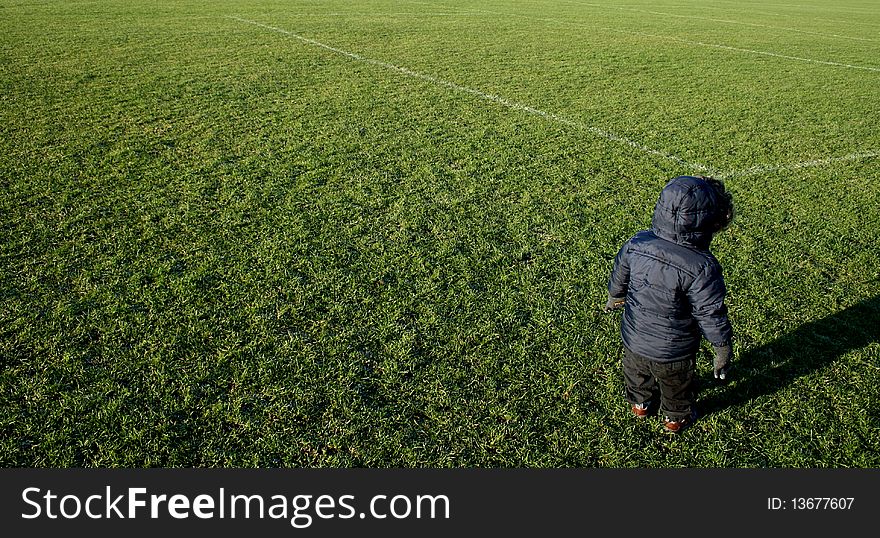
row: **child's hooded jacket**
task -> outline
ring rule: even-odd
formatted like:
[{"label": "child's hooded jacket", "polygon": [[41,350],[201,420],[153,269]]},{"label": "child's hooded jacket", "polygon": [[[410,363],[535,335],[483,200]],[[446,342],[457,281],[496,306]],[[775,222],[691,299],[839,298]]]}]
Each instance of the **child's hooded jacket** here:
[{"label": "child's hooded jacket", "polygon": [[682,175],[669,181],[661,193],[653,214],[652,229],[640,232],[623,245],[616,257],[608,288],[610,297],[627,297],[621,325],[622,339],[627,348],[640,355],[659,361],[672,361],[686,358],[698,351],[701,334],[715,346],[728,345],[733,337],[725,303],[726,290],[720,264],[708,250],[713,234],[717,231],[721,205],[715,190],[701,178]]}]

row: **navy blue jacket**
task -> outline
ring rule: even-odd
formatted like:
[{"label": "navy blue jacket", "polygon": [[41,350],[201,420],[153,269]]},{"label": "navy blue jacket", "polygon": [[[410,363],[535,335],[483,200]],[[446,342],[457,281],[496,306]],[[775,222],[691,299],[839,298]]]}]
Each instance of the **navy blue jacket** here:
[{"label": "navy blue jacket", "polygon": [[615,258],[608,288],[610,297],[626,298],[621,333],[624,344],[635,353],[657,361],[673,361],[689,357],[698,350],[702,334],[712,344],[718,346],[730,344],[732,330],[725,303],[726,290],[719,262],[708,249],[717,226],[720,203],[715,190],[700,177],[680,176],[669,181],[662,191],[654,210],[651,230],[639,232],[624,244]]}]

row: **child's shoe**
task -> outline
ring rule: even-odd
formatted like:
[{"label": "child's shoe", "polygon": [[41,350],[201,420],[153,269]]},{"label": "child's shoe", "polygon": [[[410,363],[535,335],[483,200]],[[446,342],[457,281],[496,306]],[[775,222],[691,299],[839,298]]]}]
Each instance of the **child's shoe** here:
[{"label": "child's shoe", "polygon": [[648,417],[649,413],[649,407],[650,403],[648,402],[637,404],[632,404],[632,411],[634,415],[638,418],[644,418]]},{"label": "child's shoe", "polygon": [[690,415],[677,419],[670,419],[668,416],[664,418],[664,431],[670,433],[678,433],[690,426],[696,419],[696,412],[692,411]]}]

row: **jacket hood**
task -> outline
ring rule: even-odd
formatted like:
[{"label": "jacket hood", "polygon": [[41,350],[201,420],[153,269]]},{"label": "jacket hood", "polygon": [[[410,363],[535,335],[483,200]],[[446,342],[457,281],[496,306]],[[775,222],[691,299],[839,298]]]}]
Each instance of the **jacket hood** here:
[{"label": "jacket hood", "polygon": [[720,210],[719,201],[713,188],[702,178],[690,176],[679,176],[669,181],[662,191],[654,209],[652,224],[652,231],[659,237],[692,248],[707,249],[717,228],[718,214]]}]

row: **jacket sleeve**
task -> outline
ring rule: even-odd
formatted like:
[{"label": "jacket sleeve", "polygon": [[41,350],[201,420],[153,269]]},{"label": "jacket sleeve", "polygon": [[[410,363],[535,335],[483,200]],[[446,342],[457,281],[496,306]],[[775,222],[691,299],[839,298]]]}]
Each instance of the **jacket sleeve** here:
[{"label": "jacket sleeve", "polygon": [[688,290],[687,294],[691,304],[693,316],[697,321],[704,336],[713,346],[722,346],[728,344],[733,337],[732,328],[728,316],[728,310],[725,303],[726,289],[721,272],[720,265],[715,262],[707,265],[696,278]]},{"label": "jacket sleeve", "polygon": [[628,250],[629,242],[626,242],[615,257],[613,266],[608,286],[608,293],[610,297],[621,298],[627,296],[630,272]]}]

